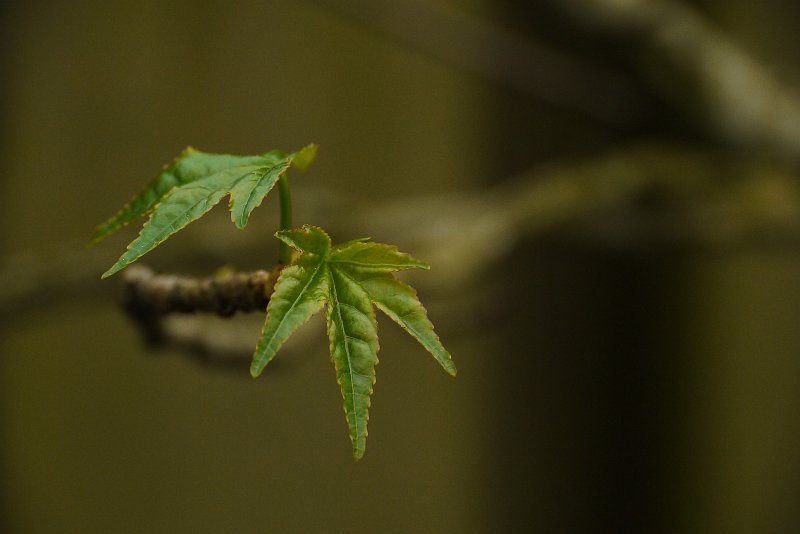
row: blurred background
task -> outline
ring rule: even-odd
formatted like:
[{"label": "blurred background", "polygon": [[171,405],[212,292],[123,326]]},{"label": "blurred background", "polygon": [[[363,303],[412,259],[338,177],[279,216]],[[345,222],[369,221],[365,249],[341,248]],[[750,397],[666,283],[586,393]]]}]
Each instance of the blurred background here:
[{"label": "blurred background", "polygon": [[[4,201],[0,216],[0,531],[5,532],[607,532],[789,533],[800,530],[800,183],[798,177],[800,150],[800,5],[792,0],[384,0],[31,2],[2,3],[0,174]],[[246,370],[264,316],[170,319],[175,342],[154,351],[120,309],[121,281],[98,279],[138,231],[131,227],[91,250],[84,247],[95,225],[112,214],[188,144],[210,152],[249,154],[276,148],[293,150],[314,141],[321,149],[310,171],[293,175],[296,222],[323,225],[339,241],[365,236],[395,244],[434,266],[411,278],[460,370],[455,381],[393,323],[380,317],[381,348],[366,457],[354,463],[320,315],[305,326],[257,381]],[[277,256],[277,203],[271,197],[240,233],[220,207],[144,259],[155,270],[208,274],[225,264],[240,269],[271,268]]]}]

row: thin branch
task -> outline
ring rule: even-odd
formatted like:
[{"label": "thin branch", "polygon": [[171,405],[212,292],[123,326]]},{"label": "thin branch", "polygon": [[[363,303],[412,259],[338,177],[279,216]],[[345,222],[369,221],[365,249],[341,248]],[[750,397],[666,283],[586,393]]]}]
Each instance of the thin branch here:
[{"label": "thin branch", "polygon": [[[280,208],[280,230],[287,230],[292,228],[293,213],[292,209],[291,190],[288,175],[284,174],[280,177],[278,186],[279,190]],[[292,253],[291,248],[285,243],[282,240],[279,245],[279,260],[284,265],[289,265]]]},{"label": "thin branch", "polygon": [[122,272],[125,285],[124,308],[128,314],[139,326],[148,342],[158,344],[165,342],[167,337],[162,320],[163,316],[172,313],[195,313],[200,312],[213,313],[228,318],[237,312],[263,311],[266,307],[277,277],[277,268],[271,272],[261,270],[250,272],[222,272],[212,277],[200,278],[167,274],[156,274],[146,266],[134,265]]}]

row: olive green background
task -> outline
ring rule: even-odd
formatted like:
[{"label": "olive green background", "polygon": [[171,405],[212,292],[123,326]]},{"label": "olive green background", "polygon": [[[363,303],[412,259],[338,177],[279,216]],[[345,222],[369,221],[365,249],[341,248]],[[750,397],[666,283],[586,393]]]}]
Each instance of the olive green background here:
[{"label": "olive green background", "polygon": [[[258,381],[241,371],[201,366],[174,349],[150,353],[118,307],[120,282],[98,278],[134,234],[132,227],[92,250],[81,249],[93,230],[187,144],[212,152],[252,153],[320,144],[319,158],[307,173],[295,175],[298,221],[335,227],[348,207],[324,208],[329,195],[378,206],[388,199],[486,190],[509,176],[551,159],[585,156],[614,146],[622,136],[592,121],[515,92],[381,33],[325,2],[163,2],[154,0],[65,2],[41,0],[6,4],[2,9],[1,254],[30,254],[41,264],[70,262],[76,270],[97,268],[96,283],[45,293],[3,315],[0,330],[0,529],[4,532],[377,532],[791,532],[800,526],[800,417],[800,251],[787,247],[733,250],[625,248],[564,238],[559,234],[524,241],[489,269],[453,288],[433,272],[419,276],[422,298],[460,372],[454,381],[422,349],[387,320],[380,319],[381,349],[365,458],[354,463],[320,317],[301,330],[302,343],[288,346]],[[220,265],[218,254],[200,262],[196,248],[221,242],[247,243],[249,252],[226,260],[241,268],[270,267],[276,255],[277,206],[271,198],[255,214],[243,238],[220,210],[153,252],[146,262],[157,268],[209,273]],[[699,8],[791,81],[798,75],[797,21],[787,3],[707,0]],[[564,49],[593,47],[547,29],[553,11],[534,1],[529,7],[486,1],[442,3]],[[359,234],[383,238],[366,226]]]}]

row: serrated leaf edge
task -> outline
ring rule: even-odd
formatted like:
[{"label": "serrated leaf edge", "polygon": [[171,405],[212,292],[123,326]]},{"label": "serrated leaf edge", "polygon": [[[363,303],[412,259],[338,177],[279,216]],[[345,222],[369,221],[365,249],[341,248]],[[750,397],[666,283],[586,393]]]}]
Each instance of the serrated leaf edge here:
[{"label": "serrated leaf edge", "polygon": [[[330,357],[336,370],[336,380],[343,397],[343,408],[353,448],[353,456],[357,461],[364,455],[368,433],[369,410],[376,380],[375,367],[379,362],[378,353],[380,349],[378,334],[378,328],[374,306],[379,309],[408,333],[429,352],[448,374],[456,376],[456,368],[450,354],[444,347],[418,296],[416,289],[395,278],[391,273],[385,273],[388,279],[406,289],[422,311],[423,319],[429,327],[435,346],[425,342],[425,337],[408,325],[390,308],[379,302],[347,268],[352,268],[356,272],[366,272],[359,267],[338,267],[335,262],[329,261],[329,256],[340,246],[328,247],[326,254],[322,255],[307,251],[301,247],[298,242],[290,238],[292,232],[318,232],[324,236],[330,245],[330,236],[321,228],[309,225],[305,225],[299,229],[277,231],[275,236],[299,251],[300,256],[318,256],[318,269],[323,268],[328,281],[325,295],[326,317]],[[337,274],[347,279],[366,297],[369,313],[356,309],[367,317],[375,331],[375,343],[373,371],[363,407],[364,417],[359,420],[355,385],[357,373],[353,370],[352,360],[345,323],[341,310],[343,305],[338,296],[337,284],[334,278]],[[347,386],[337,366],[336,351],[332,329],[337,328],[337,320],[340,331],[335,335],[343,339],[347,369],[344,373],[349,373],[350,387],[349,395],[352,400],[352,411],[348,413],[348,406],[346,390]],[[393,249],[396,253],[408,256],[410,260],[424,265],[391,245],[375,244]],[[271,358],[252,376],[258,376]],[[301,299],[299,295],[292,305],[292,309]],[[256,368],[255,353],[251,373]],[[354,425],[349,424],[351,412]],[[272,358],[278,351],[280,346],[272,353]],[[305,321],[318,311],[317,308]],[[313,274],[307,285],[313,280]],[[305,287],[300,295],[307,291]],[[332,316],[338,313],[338,319]],[[363,420],[363,427],[358,426]]]},{"label": "serrated leaf edge", "polygon": [[[270,355],[257,358],[264,334],[266,333],[267,325],[270,318],[270,304],[273,302],[271,298],[266,311],[266,317],[261,336],[257,345],[250,368],[251,377],[256,378],[260,375],[282,346],[283,342],[275,348]],[[284,314],[274,332],[278,332],[284,321],[291,311],[295,308],[314,281],[320,270],[325,268],[324,262],[320,261],[306,283],[301,291],[291,304],[289,310]],[[279,287],[286,279],[287,270],[295,265],[293,264],[282,270],[276,282],[273,294],[279,290]],[[310,318],[321,310],[324,305],[324,301],[317,309],[308,315],[302,323],[298,324],[295,330],[307,322]],[[323,271],[322,276],[326,275]]]},{"label": "serrated leaf edge", "polygon": [[[353,447],[353,456],[355,460],[359,460],[364,456],[368,434],[369,410],[371,406],[371,396],[374,392],[374,387],[377,378],[375,374],[371,377],[364,408],[363,429],[363,438],[359,432],[357,410],[355,403],[356,398],[354,373],[347,340],[350,336],[344,331],[344,321],[341,314],[341,303],[338,296],[330,267],[328,267],[329,285],[329,291],[333,292],[337,304],[336,309],[341,327],[341,334],[343,338],[348,362],[348,371],[351,386],[350,393],[353,400],[353,417],[355,432],[350,436]],[[378,324],[370,302],[370,314],[365,314],[361,310],[357,310],[366,316],[372,324],[376,334],[373,371],[379,362],[378,354],[380,348],[378,334]],[[330,319],[334,307],[329,300],[327,305],[328,317],[328,324],[329,350],[331,359],[336,369],[333,338],[330,334],[330,328],[333,323]],[[344,391],[345,387],[337,371],[336,381],[340,388],[344,402],[343,406],[348,430],[351,430],[347,407],[347,398]],[[365,295],[369,301],[369,294],[362,289],[358,283],[353,281]]]},{"label": "serrated leaf edge", "polygon": [[[160,202],[153,207],[150,213],[150,217],[145,221],[136,238],[127,245],[126,250],[111,268],[101,275],[101,279],[105,279],[135,262],[143,256],[156,248],[170,237],[192,222],[193,222],[201,217],[225,198],[230,192],[222,191],[218,199],[211,204],[209,208],[196,217],[188,220],[186,224],[181,229],[174,230],[158,240],[154,240],[153,246],[132,260],[124,263],[123,259],[127,253],[139,239],[150,225],[153,219],[153,216],[162,204],[169,201],[169,199],[178,188],[174,187],[168,194],[163,197]],[[190,210],[186,210],[186,212],[190,211],[202,203],[207,202],[211,194],[195,203]],[[209,180],[224,172],[228,172],[232,169],[226,169],[203,178],[203,180]],[[253,172],[256,169],[252,169],[236,179],[237,182]],[[173,222],[179,220],[176,217]],[[220,193],[218,190],[213,193]],[[194,184],[201,181],[197,180]]]},{"label": "serrated leaf edge", "polygon": [[[185,226],[201,217],[220,202],[225,196],[229,197],[228,207],[231,212],[231,220],[237,228],[243,229],[246,225],[253,210],[260,206],[264,199],[280,178],[294,163],[294,159],[305,150],[308,154],[309,147],[313,147],[311,156],[305,156],[309,159],[304,165],[295,167],[303,169],[307,168],[313,161],[316,155],[316,145],[312,143],[299,151],[283,156],[271,165],[256,166],[252,165],[244,165],[240,167],[254,167],[254,168],[235,179],[219,199],[214,202],[211,206],[197,217],[189,220],[183,227],[168,234],[159,240],[154,240],[152,247],[131,261],[121,263],[123,258],[127,254],[149,226],[154,214],[163,203],[168,201],[177,188],[187,184],[175,185],[150,208],[126,221],[106,234],[101,236],[95,235],[90,243],[97,242],[126,226],[140,216],[149,216],[135,239],[128,244],[124,252],[113,266],[101,275],[102,280],[120,271],[157,247]],[[251,174],[264,170],[264,174],[259,177],[259,181],[268,175],[278,166],[282,167],[276,175],[272,184],[264,193],[259,200],[251,209],[247,211],[247,205],[253,197],[249,196],[245,205],[243,218],[234,218],[232,189],[244,179]],[[162,173],[188,155],[198,151],[188,146],[176,159],[163,167]],[[140,193],[136,195],[113,216],[97,227],[96,234],[103,225],[108,224],[123,212],[139,197]],[[229,172],[238,166],[233,166],[204,177],[192,183],[208,180],[210,181],[215,177],[224,172]],[[264,153],[263,157],[275,151]],[[203,201],[199,201],[193,207],[198,205]],[[255,186],[249,194],[256,189]]]}]

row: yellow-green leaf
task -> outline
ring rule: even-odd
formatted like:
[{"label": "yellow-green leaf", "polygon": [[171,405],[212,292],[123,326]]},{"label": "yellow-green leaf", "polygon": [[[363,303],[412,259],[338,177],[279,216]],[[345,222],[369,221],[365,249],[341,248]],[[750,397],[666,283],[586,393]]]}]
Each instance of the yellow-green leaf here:
[{"label": "yellow-green leaf", "polygon": [[355,241],[334,247],[329,258],[329,262],[341,266],[361,267],[365,269],[389,272],[415,268],[430,269],[428,265],[413,258],[408,254],[400,252],[394,246],[362,241]]},{"label": "yellow-green leaf", "polygon": [[275,151],[259,156],[238,156],[223,154],[208,154],[189,147],[173,162],[165,167],[162,172],[116,214],[97,227],[91,242],[98,242],[126,225],[138,217],[149,213],[173,188],[190,183],[223,170],[239,166],[257,165],[268,159],[278,160],[283,157],[282,153]]},{"label": "yellow-green leaf", "polygon": [[99,241],[139,216],[151,214],[138,236],[129,246],[120,259],[102,277],[110,276],[137,260],[169,237],[206,213],[226,195],[230,195],[231,220],[239,228],[244,228],[250,215],[290,166],[306,169],[316,153],[316,145],[310,145],[300,151],[286,155],[279,151],[273,151],[257,156],[236,156],[220,154],[207,154],[189,148],[117,214],[97,228],[92,241]]},{"label": "yellow-green leaf", "polygon": [[359,459],[363,456],[366,444],[368,414],[370,399],[375,381],[375,367],[378,362],[377,353],[379,348],[377,326],[372,306],[367,296],[357,283],[345,276],[335,268],[329,268],[329,279],[327,325],[331,357],[335,366],[337,379],[343,397],[345,414],[353,449],[354,458]]},{"label": "yellow-green leaf", "polygon": [[326,299],[328,278],[324,263],[318,258],[304,257],[282,270],[267,308],[267,319],[251,363],[251,376],[257,377],[282,345],[295,330],[321,309]]},{"label": "yellow-green leaf", "polygon": [[355,458],[362,457],[365,449],[371,396],[373,389],[379,344],[373,304],[377,306],[421,343],[451,375],[455,375],[455,366],[450,355],[443,347],[413,289],[394,278],[390,272],[410,268],[428,268],[425,264],[391,246],[357,240],[331,248],[331,240],[321,228],[305,226],[300,229],[277,231],[276,236],[302,254],[289,266],[282,271],[267,310],[267,317],[261,340],[254,355],[251,371],[257,377],[290,334],[326,303],[327,307],[327,327],[331,354],[342,395],[346,420]]},{"label": "yellow-green leaf", "polygon": [[275,234],[279,239],[300,252],[326,257],[331,247],[331,239],[324,231],[317,227],[305,225],[300,229],[292,229],[279,231]]},{"label": "yellow-green leaf", "polygon": [[427,312],[417,297],[416,290],[388,274],[354,269],[346,271],[354,278],[376,306],[417,340],[425,349],[429,351],[440,365],[450,374],[455,376],[457,371],[451,356],[442,344],[431,323],[427,316]]}]

